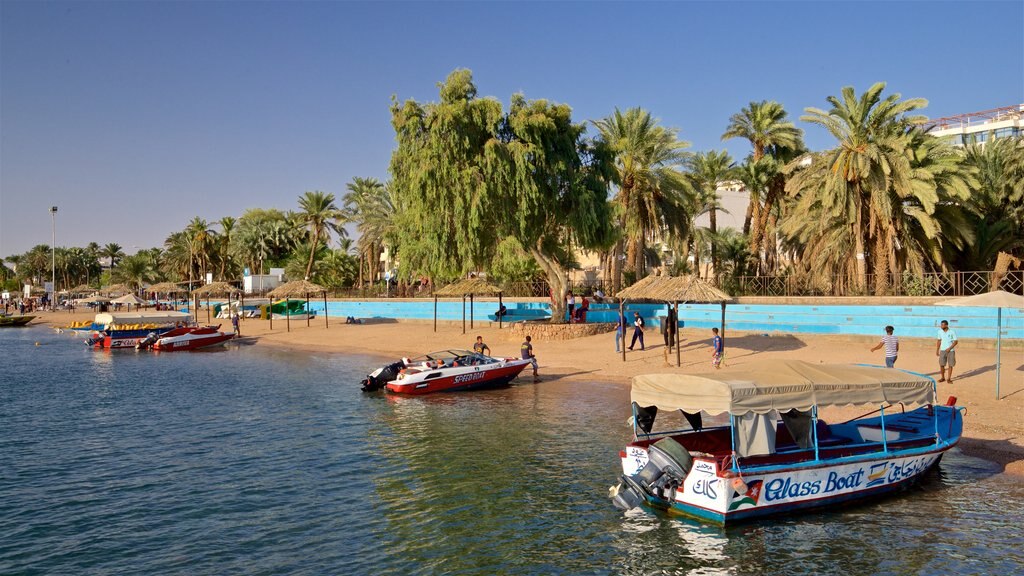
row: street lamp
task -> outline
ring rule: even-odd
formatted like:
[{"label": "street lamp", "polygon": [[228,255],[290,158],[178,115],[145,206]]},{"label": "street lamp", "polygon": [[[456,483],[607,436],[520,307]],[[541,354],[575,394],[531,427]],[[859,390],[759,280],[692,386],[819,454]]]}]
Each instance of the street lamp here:
[{"label": "street lamp", "polygon": [[49,210],[51,214],[52,231],[51,252],[51,287],[50,300],[51,310],[56,295],[55,272],[55,215],[58,210],[58,206],[51,206]]}]

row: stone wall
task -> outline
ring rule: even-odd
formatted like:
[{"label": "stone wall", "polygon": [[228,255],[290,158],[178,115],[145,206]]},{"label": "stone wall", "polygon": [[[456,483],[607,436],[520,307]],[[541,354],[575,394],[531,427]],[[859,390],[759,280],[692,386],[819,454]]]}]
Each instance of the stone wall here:
[{"label": "stone wall", "polygon": [[567,340],[615,331],[615,323],[552,324],[545,322],[517,322],[509,325],[506,335],[509,340],[522,340],[529,334],[533,340],[540,341]]}]

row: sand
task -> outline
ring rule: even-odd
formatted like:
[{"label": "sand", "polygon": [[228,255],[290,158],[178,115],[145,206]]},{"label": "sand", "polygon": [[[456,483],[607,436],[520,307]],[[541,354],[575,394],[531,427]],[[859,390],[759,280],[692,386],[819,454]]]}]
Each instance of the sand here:
[{"label": "sand", "polygon": [[[1024,476],[1024,353],[1018,341],[1003,344],[1000,397],[995,395],[995,354],[991,341],[960,342],[953,383],[938,383],[939,402],[955,395],[957,404],[966,408],[964,434],[959,445],[963,453],[996,462],[1005,473]],[[476,335],[481,335],[495,356],[518,356],[520,340],[494,325],[479,326],[463,335],[461,322],[440,322],[436,334],[430,321],[391,321],[359,325],[345,325],[342,319],[331,318],[327,328],[322,317],[310,321],[294,321],[287,333],[285,321],[275,320],[271,331],[269,320],[244,319],[241,326],[242,342],[320,352],[378,355],[384,361],[445,348],[471,348]],[[710,371],[710,330],[685,329],[680,332],[682,340],[682,367],[675,367],[675,350],[666,364],[666,352],[661,335],[654,330],[646,331],[647,350],[628,352],[625,363],[615,351],[612,333],[570,340],[533,342],[540,365],[541,383],[562,380],[582,385],[611,382],[627,391],[631,375],[655,372],[701,373]],[[826,336],[746,333],[729,331],[726,335],[726,367],[741,367],[752,360],[766,358],[790,358],[823,363],[862,363],[885,364],[882,350],[869,352],[878,339],[858,336]],[[939,377],[934,339],[901,339],[898,367]],[[91,319],[92,312],[43,312],[34,323],[47,323],[57,328],[75,320]],[[821,416],[828,421],[842,421],[870,411],[870,406],[823,409]],[[215,320],[223,324],[230,331],[230,320]],[[199,313],[199,321],[206,321],[205,313]],[[595,386],[595,391],[606,389],[607,385]],[[529,382],[528,374],[519,380]]]}]

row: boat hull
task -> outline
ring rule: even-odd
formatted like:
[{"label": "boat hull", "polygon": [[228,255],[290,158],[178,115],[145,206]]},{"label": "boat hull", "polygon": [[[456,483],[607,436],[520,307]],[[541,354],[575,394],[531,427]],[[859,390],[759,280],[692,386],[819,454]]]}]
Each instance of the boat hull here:
[{"label": "boat hull", "polygon": [[35,318],[35,316],[30,315],[26,316],[4,316],[0,317],[0,327],[20,327],[25,326]]},{"label": "boat hull", "polygon": [[152,346],[152,350],[165,352],[176,351],[190,351],[220,345],[234,337],[235,333],[224,333],[213,327],[206,328],[193,328],[181,334],[176,334],[158,339]]},{"label": "boat hull", "polygon": [[[944,453],[956,445],[962,431],[962,420],[956,407],[932,407],[939,412],[938,437],[911,439],[859,453],[837,451],[835,457],[809,458],[805,460],[766,466],[740,466],[738,471],[733,468],[729,458],[694,456],[692,467],[677,490],[662,493],[641,490],[646,506],[720,525],[728,525],[760,518],[849,504],[898,492],[919,481],[939,463]],[[639,446],[629,446],[622,454],[624,481],[641,471],[648,462],[648,450]],[[875,420],[865,420],[867,427]]]},{"label": "boat hull", "polygon": [[410,395],[420,395],[439,392],[450,392],[476,390],[502,387],[510,384],[530,362],[513,359],[495,367],[465,367],[423,372],[412,377],[398,379],[387,383],[386,390],[392,393]]}]

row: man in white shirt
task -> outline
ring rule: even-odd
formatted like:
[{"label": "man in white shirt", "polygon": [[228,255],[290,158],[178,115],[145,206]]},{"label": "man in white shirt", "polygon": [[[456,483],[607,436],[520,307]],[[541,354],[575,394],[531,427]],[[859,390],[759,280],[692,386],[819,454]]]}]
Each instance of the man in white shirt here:
[{"label": "man in white shirt", "polygon": [[[940,324],[940,328],[937,333],[937,339],[936,354],[939,358],[940,370],[940,382],[946,381],[953,382],[952,372],[956,362],[955,353],[955,349],[958,344],[958,339],[956,333],[950,329],[947,320],[942,320]],[[948,377],[946,370],[948,364]]]}]

